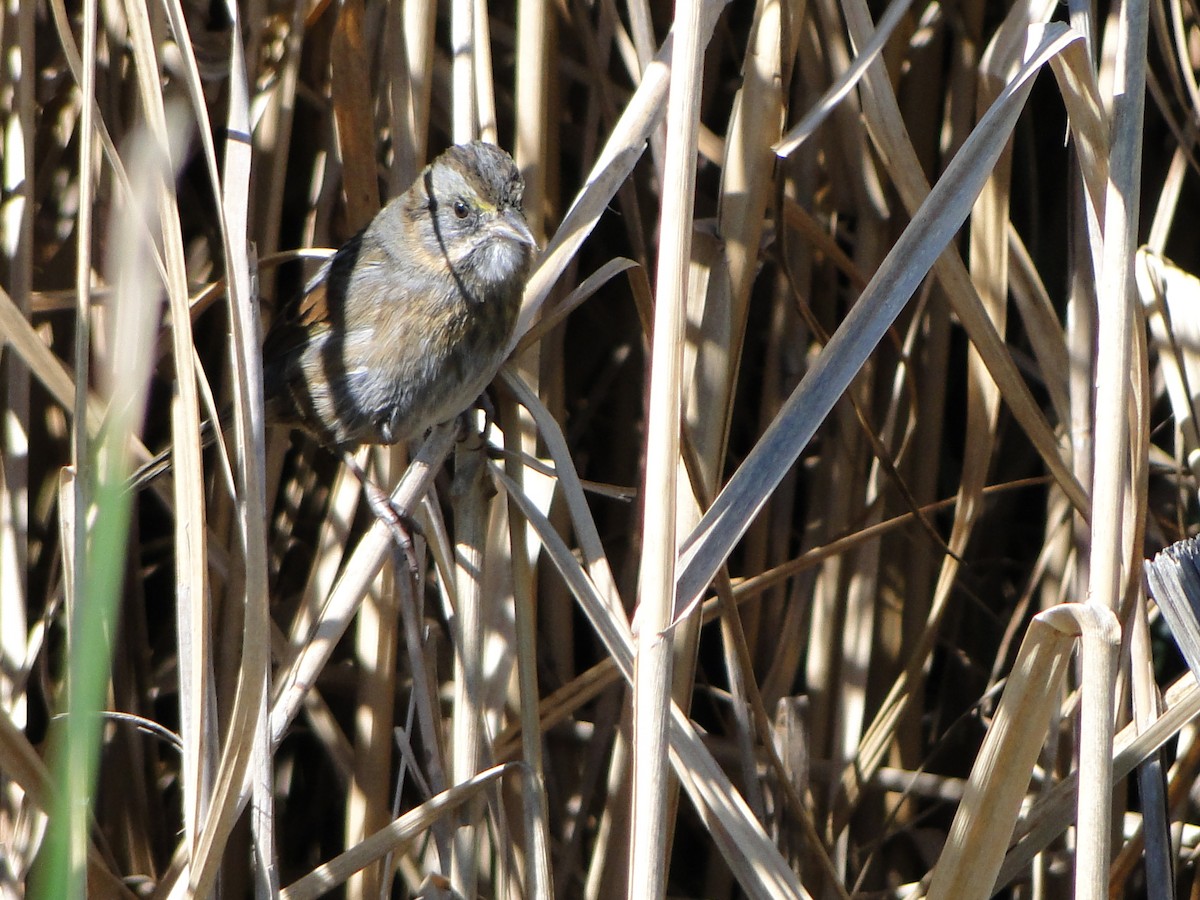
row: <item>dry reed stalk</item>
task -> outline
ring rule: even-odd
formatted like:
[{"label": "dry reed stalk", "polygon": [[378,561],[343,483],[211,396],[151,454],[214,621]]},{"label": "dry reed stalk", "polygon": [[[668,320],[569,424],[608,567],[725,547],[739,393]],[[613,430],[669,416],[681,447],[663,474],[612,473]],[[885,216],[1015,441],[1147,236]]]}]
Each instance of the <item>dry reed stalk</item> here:
[{"label": "dry reed stalk", "polygon": [[643,503],[642,549],[638,585],[638,627],[633,688],[633,787],[631,811],[629,892],[654,900],[665,895],[671,811],[668,797],[667,720],[672,691],[673,639],[665,633],[673,614],[679,541],[677,532],[684,331],[688,292],[688,266],[691,258],[696,149],[699,121],[699,78],[706,45],[701,42],[700,5],[684,4],[677,8],[673,29],[676,39],[665,121],[667,129],[661,211],[655,311],[651,351],[646,460],[641,495]]},{"label": "dry reed stalk", "polygon": [[[482,768],[485,706],[483,697],[485,636],[483,623],[484,553],[488,511],[483,465],[476,455],[468,459],[460,452],[452,494],[460,521],[456,530],[454,551],[455,575],[454,642],[455,646],[454,687],[454,713],[450,737],[451,757],[450,783],[465,783]],[[468,804],[456,830],[451,861],[451,881],[467,894],[476,893],[479,856],[480,806]]]},{"label": "dry reed stalk", "polygon": [[[35,11],[27,5],[9,3],[4,10],[9,22],[15,14],[17,39],[10,44],[5,66],[0,71],[0,89],[5,93],[7,112],[2,123],[7,145],[0,167],[7,223],[0,231],[0,243],[8,271],[8,289],[15,297],[15,303],[6,293],[1,302],[20,328],[26,327],[32,306],[30,299],[34,281],[35,178],[37,174],[35,117],[37,111],[33,79],[19,77],[32,63],[35,44]],[[30,621],[27,611],[30,599],[28,542],[30,485],[29,430],[31,419],[31,390],[38,368],[20,366],[8,355],[0,363],[0,376],[5,384],[3,400],[6,437],[0,448],[0,509],[5,510],[0,523],[0,656],[25,668],[24,662],[36,653],[36,642],[30,642]],[[18,679],[0,684],[0,708],[10,712],[18,726],[27,725],[28,704]],[[28,849],[37,824],[35,819],[14,829],[15,842]],[[8,792],[14,804],[20,804],[20,787]],[[81,224],[90,213],[80,213]],[[80,159],[93,159],[91,151]]]},{"label": "dry reed stalk", "polygon": [[1054,706],[1058,703],[1060,683],[1066,671],[1075,642],[1075,634],[1060,627],[1056,617],[1044,614],[1035,618],[1024,639],[983,747],[980,751],[943,852],[933,872],[927,896],[936,900],[944,898],[986,898],[992,894],[995,878],[1023,801]]},{"label": "dry reed stalk", "polygon": [[[1132,3],[1123,5],[1115,29],[1116,53],[1113,85],[1108,180],[1103,211],[1103,252],[1097,263],[1097,373],[1095,422],[1115,425],[1126,420],[1132,398],[1129,374],[1136,312],[1133,296],[1133,260],[1137,237],[1148,16],[1148,5]],[[1134,536],[1123,530],[1125,501],[1136,503],[1135,486],[1128,483],[1129,430],[1118,426],[1097,429],[1091,520],[1089,602],[1106,611],[1116,610],[1126,590],[1122,575]],[[1089,729],[1087,719],[1080,737],[1083,754],[1095,753],[1103,768],[1084,771],[1084,757],[1081,761],[1078,857],[1075,888],[1082,897],[1097,898],[1106,895],[1110,847],[1111,777],[1108,768],[1113,733],[1111,721],[1102,720]],[[1084,674],[1084,687],[1111,699],[1115,688],[1116,667]],[[1128,568],[1124,578],[1136,577]]]},{"label": "dry reed stalk", "polygon": [[[392,578],[408,576],[402,569],[394,573],[383,573],[360,607],[356,631],[356,660],[362,674],[355,711],[353,778],[347,796],[346,823],[346,846],[353,846],[387,825],[392,817],[388,808],[377,800],[390,792],[398,646],[400,642],[400,611]],[[347,884],[347,896],[376,898],[390,875],[372,865],[354,877]]]}]

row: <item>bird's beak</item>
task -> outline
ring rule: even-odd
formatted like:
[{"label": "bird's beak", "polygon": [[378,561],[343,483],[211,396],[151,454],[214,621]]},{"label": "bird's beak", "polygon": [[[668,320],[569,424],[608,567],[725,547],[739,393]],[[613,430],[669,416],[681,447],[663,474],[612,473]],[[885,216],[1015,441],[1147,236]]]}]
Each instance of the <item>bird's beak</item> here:
[{"label": "bird's beak", "polygon": [[520,244],[524,244],[537,251],[539,247],[528,226],[519,212],[511,209],[505,209],[492,223],[492,228],[497,235],[513,241]]}]

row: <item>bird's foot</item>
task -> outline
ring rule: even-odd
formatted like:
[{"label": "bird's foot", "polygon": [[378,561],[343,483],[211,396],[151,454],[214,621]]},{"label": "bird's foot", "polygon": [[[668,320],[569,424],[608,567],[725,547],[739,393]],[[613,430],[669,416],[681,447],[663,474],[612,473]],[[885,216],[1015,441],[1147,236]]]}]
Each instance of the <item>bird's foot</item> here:
[{"label": "bird's foot", "polygon": [[342,455],[347,466],[360,482],[370,509],[377,519],[383,522],[391,534],[398,570],[402,569],[401,560],[411,576],[414,584],[419,583],[419,568],[412,534],[423,535],[419,523],[406,511],[396,506],[389,495],[368,477],[351,452],[347,452]]},{"label": "bird's foot", "polygon": [[407,513],[397,508],[386,493],[371,481],[365,481],[363,486],[370,509],[375,516],[387,526],[392,537],[398,570],[402,559],[414,583],[419,581],[419,567],[412,535],[421,533],[419,523]]}]

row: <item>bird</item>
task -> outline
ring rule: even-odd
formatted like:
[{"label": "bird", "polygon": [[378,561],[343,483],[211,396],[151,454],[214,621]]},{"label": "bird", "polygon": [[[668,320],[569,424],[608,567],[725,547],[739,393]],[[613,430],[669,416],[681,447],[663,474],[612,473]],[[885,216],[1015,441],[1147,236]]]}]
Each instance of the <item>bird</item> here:
[{"label": "bird", "polygon": [[[367,478],[352,455],[363,444],[389,445],[416,438],[433,426],[456,418],[477,400],[505,360],[538,244],[525,221],[522,203],[525,182],[511,155],[493,144],[477,141],[451,146],[425,167],[407,190],[386,204],[365,228],[348,240],[282,309],[269,328],[262,346],[264,405],[267,423],[301,429],[344,458],[363,484],[373,511],[395,527],[398,519],[385,494]],[[153,477],[154,460],[135,475],[135,481]]]},{"label": "bird", "polygon": [[392,444],[418,436],[432,426],[456,417],[478,398],[503,361],[514,328],[536,244],[522,213],[523,180],[511,156],[495,145],[477,142],[450,147],[426,168],[407,191],[387,204],[364,229],[345,243],[270,327],[263,345],[263,382],[268,421],[302,428],[338,451],[363,444]]}]

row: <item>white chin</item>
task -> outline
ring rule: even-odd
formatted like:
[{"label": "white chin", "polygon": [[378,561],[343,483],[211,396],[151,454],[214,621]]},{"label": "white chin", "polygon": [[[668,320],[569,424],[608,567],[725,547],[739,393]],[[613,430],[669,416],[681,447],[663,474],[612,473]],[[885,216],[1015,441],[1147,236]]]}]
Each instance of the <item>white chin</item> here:
[{"label": "white chin", "polygon": [[527,255],[524,247],[507,240],[493,240],[487,242],[476,251],[474,263],[477,271],[490,282],[497,285],[506,282],[519,272],[525,266]]}]

